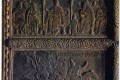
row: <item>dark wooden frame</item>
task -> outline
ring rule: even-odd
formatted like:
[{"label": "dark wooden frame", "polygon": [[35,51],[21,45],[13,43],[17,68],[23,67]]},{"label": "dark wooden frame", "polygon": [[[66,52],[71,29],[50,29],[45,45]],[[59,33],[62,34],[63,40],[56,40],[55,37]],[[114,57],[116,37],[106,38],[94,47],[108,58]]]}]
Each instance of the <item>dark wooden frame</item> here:
[{"label": "dark wooden frame", "polygon": [[[8,44],[9,44],[9,40],[10,40],[9,38],[11,37],[12,33],[11,29],[10,29],[12,25],[11,22],[12,14],[11,16],[12,12],[11,10],[12,4],[12,0],[3,0],[3,27],[2,25],[3,35],[2,33],[3,37],[2,39],[3,41],[2,49],[3,48],[2,52],[3,50],[2,55],[2,61],[3,59],[2,65],[3,63],[2,68],[2,80],[12,80],[11,74],[13,70],[12,70],[11,66],[12,68],[12,61],[13,55],[10,53],[13,53],[14,50],[11,48],[10,47]],[[119,22],[118,18],[119,14],[119,7],[118,9],[119,5],[119,0],[114,0],[114,22],[115,20],[114,30],[115,34],[114,34],[115,36],[113,40],[109,39],[104,43],[109,42],[110,42],[109,44],[111,45],[106,45],[109,47],[113,45],[114,49],[114,64],[113,69],[114,67],[114,72],[113,76],[114,74],[114,79],[112,80],[119,80],[118,75],[118,28],[119,24],[118,26]],[[104,48],[105,47],[101,48],[104,49]],[[11,40],[12,42],[12,39]]]}]

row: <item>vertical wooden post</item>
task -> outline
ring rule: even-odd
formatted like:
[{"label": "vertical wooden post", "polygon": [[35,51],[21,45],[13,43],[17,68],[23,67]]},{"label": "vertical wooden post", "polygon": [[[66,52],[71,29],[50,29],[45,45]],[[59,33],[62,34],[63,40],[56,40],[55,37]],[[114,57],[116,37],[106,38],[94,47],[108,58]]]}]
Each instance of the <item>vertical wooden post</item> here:
[{"label": "vertical wooden post", "polygon": [[[115,32],[114,30],[115,34],[115,42],[118,42],[119,41],[119,0],[114,0],[114,10],[115,12],[114,17],[115,21],[114,19],[115,23],[114,28]],[[119,48],[118,43],[114,46],[115,51],[114,54],[114,80],[119,80]]]}]

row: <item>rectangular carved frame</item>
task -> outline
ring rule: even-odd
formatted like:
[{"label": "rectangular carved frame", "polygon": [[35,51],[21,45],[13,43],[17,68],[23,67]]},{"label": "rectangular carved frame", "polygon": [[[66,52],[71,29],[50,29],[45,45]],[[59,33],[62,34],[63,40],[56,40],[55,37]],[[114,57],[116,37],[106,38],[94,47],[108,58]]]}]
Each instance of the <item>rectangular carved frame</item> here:
[{"label": "rectangular carved frame", "polygon": [[[20,43],[21,38],[10,38],[12,35],[11,27],[12,25],[11,18],[12,20],[12,0],[3,0],[3,28],[2,26],[3,30],[3,51],[2,56],[3,54],[2,59],[3,59],[2,72],[2,80],[12,80],[12,79],[11,75],[13,70],[12,69],[13,55],[10,53],[14,53],[15,50],[20,50],[29,49],[29,47],[24,47],[23,49],[23,47],[21,44],[22,47],[19,46],[18,48],[17,45],[12,45],[14,41],[18,42],[20,45],[19,41]],[[106,48],[107,47],[105,46],[109,47],[113,45],[114,45],[114,67],[113,65],[114,71],[114,79],[112,80],[119,80],[118,75],[118,26],[119,22],[118,17],[119,13],[118,13],[119,11],[118,6],[119,8],[118,4],[119,4],[118,0],[114,0],[114,16],[115,26],[114,24],[115,35],[114,40],[106,39],[104,39],[103,44],[104,45],[96,47],[95,45],[98,44],[99,44],[100,39],[96,39],[96,41],[99,41],[95,44],[94,42],[95,41],[91,39],[90,42],[88,40],[88,43],[91,43],[93,42],[93,46],[92,49],[99,48],[102,50]],[[43,50],[45,50],[44,46],[42,46],[34,47],[37,45],[33,45],[30,50],[39,50],[40,47]],[[30,38],[31,42],[38,41],[42,41],[42,39],[45,40],[43,39],[45,38],[40,39],[37,39],[37,38],[33,40],[34,39]],[[89,46],[87,45],[86,46],[82,46],[77,48],[83,48],[84,50],[84,47]],[[59,50],[60,47],[57,48],[53,47],[54,48],[57,50]],[[106,41],[108,43],[106,46]],[[23,38],[23,40],[27,40],[25,39]],[[68,50],[70,49],[72,48],[68,48]],[[57,39],[54,40],[57,41]],[[27,45],[27,44],[28,43],[24,44]],[[75,42],[78,43],[80,42]],[[86,41],[85,43],[87,44]],[[73,47],[74,49],[74,46]],[[90,48],[91,50],[91,47]]]}]

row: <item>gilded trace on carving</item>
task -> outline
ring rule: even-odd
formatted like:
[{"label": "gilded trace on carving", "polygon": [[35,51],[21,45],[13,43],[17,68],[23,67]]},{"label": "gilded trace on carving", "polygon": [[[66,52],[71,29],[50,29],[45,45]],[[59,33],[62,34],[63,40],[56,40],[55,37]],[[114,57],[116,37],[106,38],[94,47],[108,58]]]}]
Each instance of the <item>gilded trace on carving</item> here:
[{"label": "gilded trace on carving", "polygon": [[14,3],[12,12],[12,16],[13,34],[16,35],[51,35],[49,36],[55,35],[65,36],[68,35],[74,36],[87,35],[104,35],[107,22],[106,17],[106,9],[103,0],[38,0],[16,0],[16,1],[14,0]]}]

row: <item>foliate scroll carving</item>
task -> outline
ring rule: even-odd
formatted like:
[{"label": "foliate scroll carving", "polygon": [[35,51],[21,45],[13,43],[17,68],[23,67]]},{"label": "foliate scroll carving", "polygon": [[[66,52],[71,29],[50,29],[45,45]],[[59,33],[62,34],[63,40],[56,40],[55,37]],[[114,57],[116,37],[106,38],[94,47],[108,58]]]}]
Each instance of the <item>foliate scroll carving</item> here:
[{"label": "foliate scroll carving", "polygon": [[14,35],[54,35],[52,36],[58,35],[62,36],[71,35],[77,36],[84,35],[104,35],[105,30],[107,22],[106,19],[106,9],[103,0],[69,0],[63,0],[65,1],[59,0],[43,0],[39,1],[31,0],[18,0],[14,2],[12,14],[12,18],[13,32]]},{"label": "foliate scroll carving", "polygon": [[[84,52],[82,54],[82,51],[15,51],[14,60],[14,73],[13,80],[104,80],[105,77],[103,73],[104,73],[104,62],[101,61],[104,60],[103,52],[94,52],[89,55]],[[85,57],[87,58],[84,58]]]},{"label": "foliate scroll carving", "polygon": [[114,42],[108,39],[71,39],[67,38],[69,39],[59,38],[50,39],[42,38],[43,39],[35,38],[37,39],[31,38],[14,38],[10,40],[10,42],[9,46],[14,49],[106,49],[106,48],[111,46],[115,43]]}]

